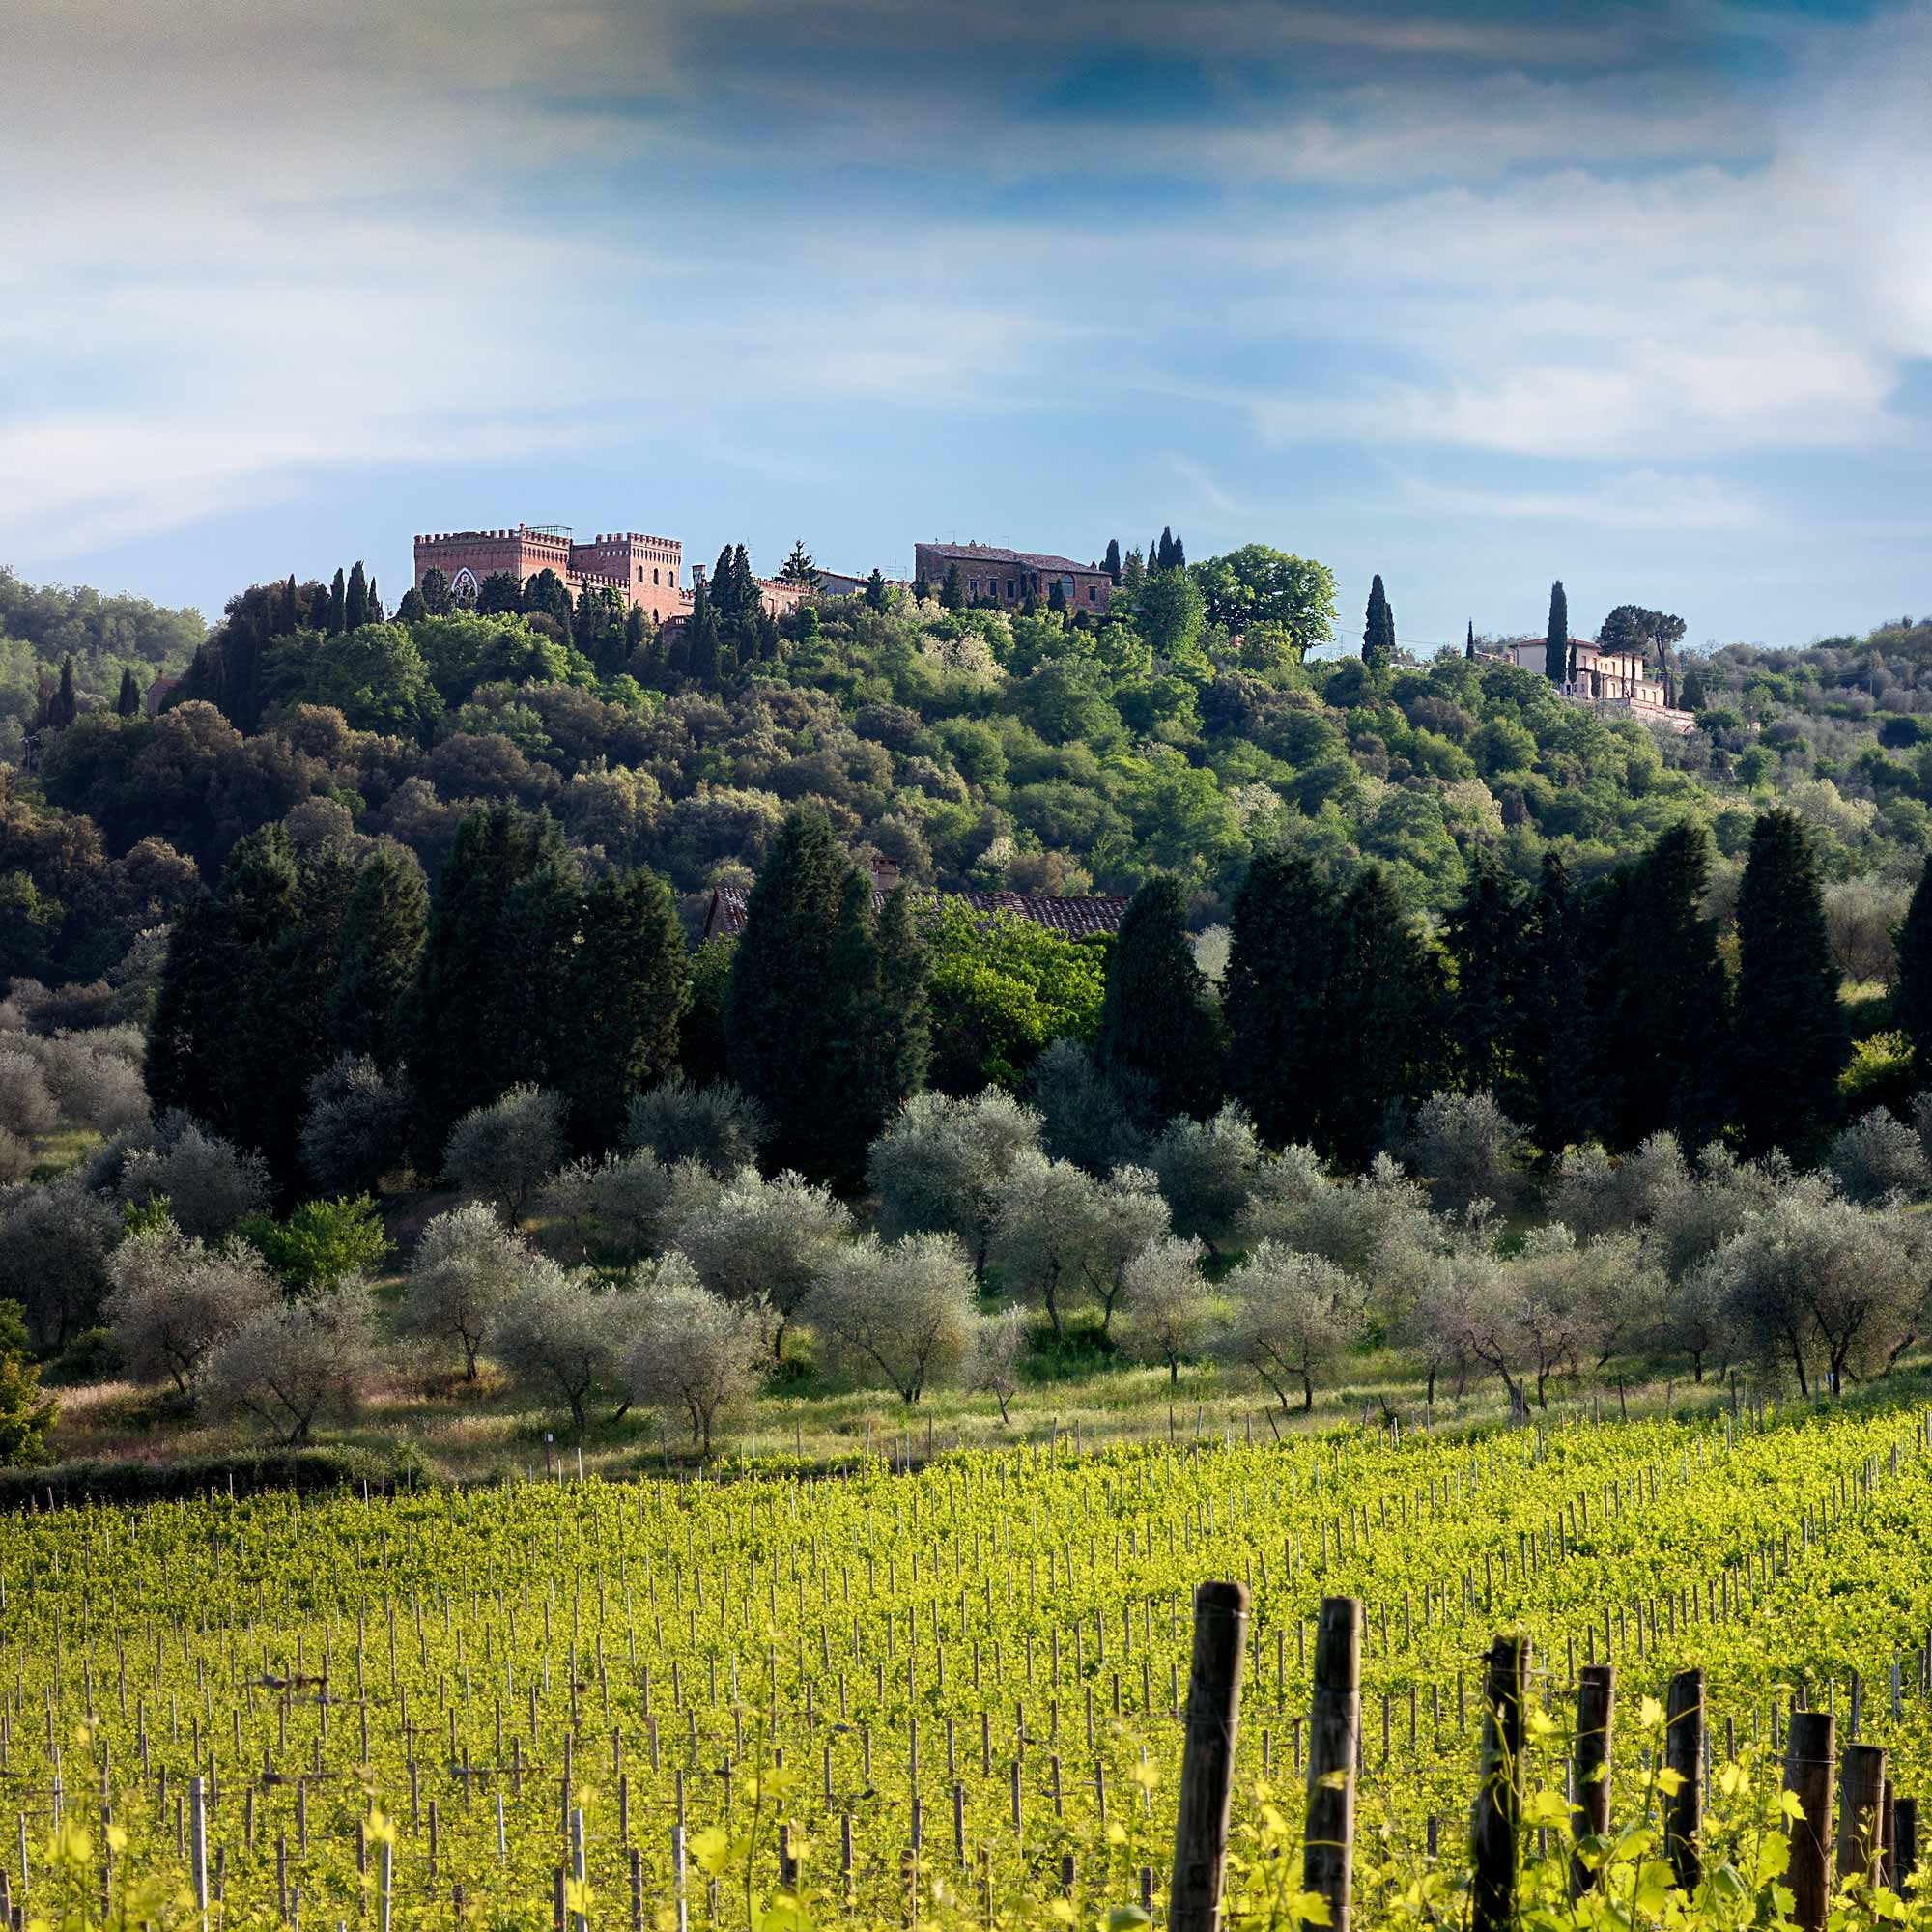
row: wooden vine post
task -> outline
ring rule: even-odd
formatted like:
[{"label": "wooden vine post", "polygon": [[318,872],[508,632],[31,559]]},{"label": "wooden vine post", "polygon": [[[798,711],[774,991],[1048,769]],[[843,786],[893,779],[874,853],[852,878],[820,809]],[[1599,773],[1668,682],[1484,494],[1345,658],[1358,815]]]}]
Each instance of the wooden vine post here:
[{"label": "wooden vine post", "polygon": [[1304,1847],[1304,1889],[1327,1900],[1332,1932],[1350,1932],[1356,1765],[1359,1749],[1362,1605],[1354,1597],[1323,1598],[1317,1627],[1308,1732],[1307,1798]]},{"label": "wooden vine post", "polygon": [[1704,1759],[1704,1676],[1701,1667],[1677,1672],[1669,1682],[1666,1709],[1665,1762],[1677,1777],[1676,1789],[1665,1797],[1663,1808],[1664,1847],[1678,1884],[1687,1893],[1693,1892],[1701,1878],[1700,1847]]},{"label": "wooden vine post", "polygon": [[1506,1932],[1516,1924],[1517,1840],[1522,1807],[1525,1696],[1531,1647],[1526,1636],[1498,1636],[1493,1640],[1486,1662],[1481,1763],[1478,1791],[1471,1819],[1472,1919],[1473,1932]]},{"label": "wooden vine post", "polygon": [[1235,1754],[1249,1604],[1247,1586],[1235,1580],[1201,1583],[1195,1594],[1194,1626],[1168,1920],[1172,1932],[1214,1932],[1219,1914],[1230,1823]]},{"label": "wooden vine post", "polygon": [[1853,1877],[1873,1877],[1875,1865],[1882,1865],[1882,1838],[1886,1754],[1883,1746],[1849,1744],[1842,1755],[1840,1804],[1836,1847],[1837,1876],[1841,1886]]},{"label": "wooden vine post", "polygon": [[1790,1854],[1787,1880],[1794,1896],[1792,1921],[1806,1932],[1820,1932],[1826,1919],[1832,1882],[1834,1719],[1831,1712],[1793,1711],[1788,1724],[1784,1788],[1798,1799],[1804,1816],[1792,1821],[1789,1832]]},{"label": "wooden vine post", "polygon": [[[1577,1839],[1607,1837],[1609,1828],[1610,1791],[1609,1777],[1614,1702],[1614,1666],[1606,1662],[1583,1664],[1578,1672],[1577,1725],[1574,1752],[1575,1811],[1572,1830]],[[1579,1897],[1595,1884],[1596,1874],[1573,1852],[1570,1873],[1572,1898]]]}]

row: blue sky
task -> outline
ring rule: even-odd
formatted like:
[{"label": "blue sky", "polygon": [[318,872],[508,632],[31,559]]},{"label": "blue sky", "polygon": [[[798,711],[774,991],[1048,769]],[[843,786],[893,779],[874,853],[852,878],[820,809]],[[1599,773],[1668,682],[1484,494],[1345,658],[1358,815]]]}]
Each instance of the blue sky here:
[{"label": "blue sky", "polygon": [[1692,641],[1799,642],[1932,607],[1932,172],[1923,164],[1932,6],[1286,4],[1286,0],[12,0],[0,37],[11,77],[0,171],[0,558],[22,572],[217,608],[241,583],[365,556],[392,600],[408,580],[411,532],[530,520],[676,534],[697,560],[739,539],[771,571],[796,535],[829,567],[906,571],[919,537],[975,538],[1090,556],[1175,526],[1195,556],[1259,539],[1331,562],[1352,639],[1371,572],[1382,572],[1406,642],[1541,628],[1549,580],[1563,577],[1579,631],[1624,600],[1681,611]]}]

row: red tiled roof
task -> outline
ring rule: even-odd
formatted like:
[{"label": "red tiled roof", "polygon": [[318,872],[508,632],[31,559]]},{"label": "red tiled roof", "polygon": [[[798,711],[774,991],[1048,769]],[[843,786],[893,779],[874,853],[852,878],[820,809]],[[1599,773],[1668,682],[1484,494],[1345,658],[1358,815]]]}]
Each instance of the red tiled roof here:
[{"label": "red tiled roof", "polygon": [[[1024,920],[1072,940],[1117,932],[1130,900],[1124,895],[1075,897],[1008,892],[931,895],[922,891],[921,897],[939,896],[980,913],[1002,913]],[[747,894],[739,888],[715,888],[704,930],[704,938],[736,936],[745,926]],[[873,894],[874,912],[883,906],[887,894],[876,889]]]}]

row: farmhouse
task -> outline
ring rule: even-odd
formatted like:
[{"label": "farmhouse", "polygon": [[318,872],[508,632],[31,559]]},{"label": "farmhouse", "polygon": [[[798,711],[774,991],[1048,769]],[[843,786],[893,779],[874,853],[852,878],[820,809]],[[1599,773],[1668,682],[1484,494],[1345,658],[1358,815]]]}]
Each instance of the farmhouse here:
[{"label": "farmhouse", "polygon": [[1114,585],[1109,572],[1095,561],[1083,565],[1064,556],[985,546],[920,542],[915,545],[915,575],[937,591],[956,565],[968,603],[1018,610],[1031,598],[1040,605],[1050,604],[1053,590],[1058,585],[1068,611],[1105,611]]}]

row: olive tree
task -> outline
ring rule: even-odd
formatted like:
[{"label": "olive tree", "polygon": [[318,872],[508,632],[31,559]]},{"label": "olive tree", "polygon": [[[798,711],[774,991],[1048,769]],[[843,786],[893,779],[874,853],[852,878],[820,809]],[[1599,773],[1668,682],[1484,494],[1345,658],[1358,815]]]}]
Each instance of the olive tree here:
[{"label": "olive tree", "polygon": [[23,1047],[10,1046],[0,1052],[0,1128],[26,1140],[50,1132],[60,1120],[60,1113],[43,1071],[39,1059]]},{"label": "olive tree", "polygon": [[[563,1403],[580,1436],[587,1429],[590,1404],[601,1393],[618,1387],[637,1308],[633,1294],[597,1289],[587,1277],[570,1274],[546,1258],[534,1256],[518,1290],[496,1316],[492,1350],[520,1384],[542,1397]],[[630,1404],[627,1396],[616,1412],[621,1415]]]},{"label": "olive tree", "polygon": [[689,1419],[694,1446],[709,1457],[718,1421],[753,1398],[766,1354],[759,1309],[754,1303],[730,1301],[705,1288],[686,1257],[673,1253],[640,1274],[627,1321],[632,1340],[625,1372],[632,1400]]},{"label": "olive tree", "polygon": [[1263,1153],[1249,1116],[1231,1102],[1210,1120],[1202,1122],[1183,1116],[1169,1122],[1152,1145],[1149,1159],[1178,1234],[1198,1238],[1218,1261],[1223,1244],[1236,1236],[1244,1219]]},{"label": "olive tree", "polygon": [[989,1088],[968,1099],[930,1091],[913,1096],[869,1148],[867,1180],[879,1199],[879,1230],[888,1239],[919,1233],[951,1233],[967,1245],[977,1278],[983,1276],[1001,1185],[1020,1156],[1038,1151],[1040,1117],[1002,1089]]},{"label": "olive tree", "polygon": [[965,1377],[967,1388],[993,1396],[998,1406],[1003,1426],[1009,1419],[1009,1405],[1022,1384],[1021,1369],[1028,1343],[1029,1321],[1025,1308],[1011,1303],[995,1314],[981,1318],[976,1329]]},{"label": "olive tree", "polygon": [[1524,1189],[1525,1141],[1523,1130],[1506,1115],[1492,1094],[1437,1091],[1423,1100],[1396,1149],[1405,1167],[1427,1182],[1433,1208],[1441,1213],[1466,1213],[1475,1204],[1486,1201],[1506,1214],[1517,1206]]},{"label": "olive tree", "polygon": [[624,1138],[627,1149],[650,1151],[668,1168],[688,1160],[700,1162],[722,1181],[753,1164],[771,1134],[770,1122],[756,1101],[728,1080],[697,1087],[680,1074],[633,1098],[628,1109]]},{"label": "olive tree", "polygon": [[411,1259],[396,1315],[400,1332],[428,1340],[454,1342],[462,1354],[466,1380],[475,1380],[478,1356],[497,1317],[524,1285],[535,1256],[516,1233],[504,1228],[490,1205],[474,1201],[435,1216],[427,1225]]},{"label": "olive tree", "polygon": [[90,1182],[112,1193],[125,1207],[147,1208],[162,1203],[182,1233],[207,1240],[219,1237],[270,1205],[270,1189],[266,1165],[258,1153],[241,1149],[177,1109],[126,1131],[99,1151],[89,1170]]},{"label": "olive tree", "polygon": [[1315,1383],[1339,1361],[1361,1331],[1360,1296],[1356,1283],[1337,1264],[1315,1255],[1293,1253],[1264,1240],[1228,1276],[1223,1288],[1232,1306],[1231,1321],[1215,1346],[1222,1361],[1266,1387],[1286,1413],[1291,1392],[1301,1391],[1303,1411],[1313,1409]]},{"label": "olive tree", "polygon": [[851,1226],[850,1211],[826,1189],[788,1170],[768,1182],[750,1168],[739,1172],[713,1199],[683,1217],[673,1233],[673,1245],[690,1260],[706,1288],[733,1302],[765,1304],[774,1358],[782,1360],[785,1335],[817,1288],[821,1273]]},{"label": "olive tree", "polygon": [[350,1194],[373,1191],[386,1174],[404,1164],[411,1126],[412,1098],[404,1082],[387,1077],[371,1058],[344,1054],[309,1081],[306,1093],[307,1108],[300,1130],[299,1151],[304,1171],[323,1192]]},{"label": "olive tree", "polygon": [[858,1383],[884,1382],[910,1407],[929,1386],[955,1372],[972,1342],[974,1319],[974,1274],[963,1249],[951,1234],[916,1234],[886,1244],[870,1237],[835,1252],[810,1303],[810,1317],[834,1362]]},{"label": "olive tree", "polygon": [[107,1286],[106,1263],[125,1231],[121,1210],[91,1191],[71,1173],[43,1185],[22,1183],[0,1192],[0,1295],[20,1303],[36,1349],[43,1353],[56,1353],[77,1333],[95,1323]]},{"label": "olive tree", "polygon": [[238,1241],[212,1248],[163,1219],[135,1231],[110,1255],[107,1271],[111,1285],[101,1312],[122,1361],[136,1379],[171,1379],[182,1394],[191,1398],[214,1350],[253,1317],[273,1307],[282,1297],[276,1281],[256,1250]]},{"label": "olive tree", "polygon": [[133,1027],[116,1026],[28,1042],[61,1118],[71,1125],[110,1135],[145,1118],[151,1110],[141,1071],[145,1041]]},{"label": "olive tree", "polygon": [[1581,1240],[1621,1229],[1650,1227],[1661,1214],[1681,1206],[1683,1195],[1696,1184],[1675,1136],[1667,1131],[1656,1133],[1619,1160],[1593,1140],[1565,1150],[1560,1162],[1557,1180],[1550,1202],[1551,1213]]},{"label": "olive tree", "polygon": [[1832,1141],[1826,1162],[1848,1199],[1861,1203],[1877,1203],[1889,1197],[1918,1198],[1932,1188],[1932,1168],[1917,1132],[1882,1107],[1871,1110],[1839,1132]]},{"label": "olive tree", "polygon": [[1128,1262],[1122,1273],[1127,1346],[1140,1360],[1168,1367],[1171,1384],[1177,1381],[1180,1363],[1200,1347],[1208,1325],[1209,1296],[1199,1267],[1205,1249],[1199,1237],[1167,1235],[1146,1243]]},{"label": "olive tree", "polygon": [[374,1367],[367,1285],[353,1277],[296,1302],[279,1299],[251,1313],[212,1353],[202,1377],[203,1403],[214,1414],[252,1418],[287,1446],[307,1443],[319,1422],[352,1416],[361,1401]]},{"label": "olive tree", "polygon": [[563,1119],[565,1103],[558,1094],[526,1083],[510,1090],[496,1101],[469,1111],[453,1126],[445,1148],[444,1167],[451,1179],[463,1189],[498,1205],[513,1228],[521,1223],[527,1204],[546,1180],[560,1168],[564,1155]]}]

